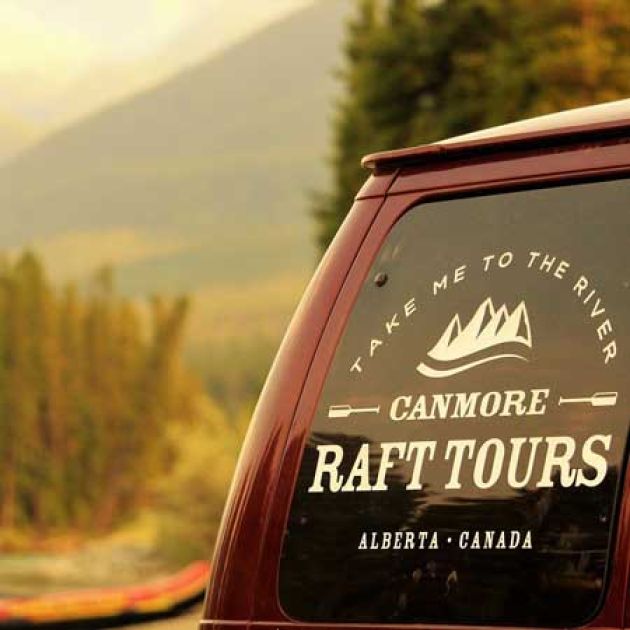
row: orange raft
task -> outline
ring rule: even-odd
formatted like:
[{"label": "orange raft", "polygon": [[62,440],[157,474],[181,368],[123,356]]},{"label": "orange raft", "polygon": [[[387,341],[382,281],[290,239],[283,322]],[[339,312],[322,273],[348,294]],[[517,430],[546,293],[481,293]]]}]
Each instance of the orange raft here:
[{"label": "orange raft", "polygon": [[202,597],[210,572],[210,565],[205,562],[196,562],[173,575],[141,585],[116,588],[90,589],[64,592],[33,597],[24,597],[0,600],[0,626],[29,625],[59,625],[122,618],[139,618],[166,615]]}]

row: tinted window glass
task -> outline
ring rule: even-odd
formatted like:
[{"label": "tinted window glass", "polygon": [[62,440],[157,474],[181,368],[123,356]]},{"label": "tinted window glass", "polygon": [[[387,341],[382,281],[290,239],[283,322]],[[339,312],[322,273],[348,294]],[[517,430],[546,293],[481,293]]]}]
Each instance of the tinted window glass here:
[{"label": "tinted window glass", "polygon": [[287,528],[280,571],[280,601],[289,616],[308,621],[533,625],[576,626],[595,614],[602,597],[614,534],[614,516],[628,428],[630,320],[630,188],[625,180],[429,203],[413,208],[392,229],[362,288],[331,366],[303,457]]}]

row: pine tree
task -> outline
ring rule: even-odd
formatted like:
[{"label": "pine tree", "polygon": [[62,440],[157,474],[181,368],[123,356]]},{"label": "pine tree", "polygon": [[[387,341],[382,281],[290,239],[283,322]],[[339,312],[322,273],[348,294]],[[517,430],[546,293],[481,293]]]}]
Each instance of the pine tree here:
[{"label": "pine tree", "polygon": [[374,54],[375,39],[380,27],[380,21],[377,0],[360,0],[357,16],[348,23],[347,41],[345,47],[346,65],[339,75],[346,88],[344,95],[338,104],[334,126],[335,144],[331,163],[334,176],[331,192],[315,195],[314,212],[318,225],[318,242],[322,248],[329,243],[337,229],[340,221],[351,205],[353,197],[363,177],[360,166],[360,158],[365,152],[367,146],[376,147],[378,143],[374,136],[376,129],[373,124],[369,112],[369,99],[368,94],[372,88],[375,53]]},{"label": "pine tree", "polygon": [[527,114],[536,115],[593,103],[613,100],[630,94],[630,12],[627,3],[620,0],[548,0],[537,9],[537,24],[521,0],[520,13],[527,22],[528,35],[532,44],[531,73],[537,98]]},{"label": "pine tree", "polygon": [[88,404],[85,393],[86,362],[83,332],[84,306],[75,286],[67,286],[61,292],[59,300],[59,320],[58,325],[59,345],[61,349],[61,377],[65,393],[65,405],[64,409],[66,434],[65,449],[66,462],[64,467],[62,500],[65,510],[67,524],[86,526],[90,517],[90,506],[86,500],[85,485],[90,482],[86,475],[86,455],[91,446],[85,435],[86,410]]},{"label": "pine tree", "polygon": [[622,98],[630,92],[630,13],[624,0],[555,0],[533,3],[528,0],[381,0],[357,2],[357,16],[348,26],[344,69],[341,75],[344,93],[336,111],[331,188],[316,198],[315,210],[320,248],[325,249],[352,204],[352,200],[367,174],[359,168],[361,156],[372,151],[429,143],[439,139],[548,112]]},{"label": "pine tree", "polygon": [[10,267],[5,257],[0,260],[0,500],[0,526],[12,526],[15,518],[15,472],[14,423],[9,413],[10,389],[9,377],[10,367],[10,348],[9,311],[11,300],[11,286]]},{"label": "pine tree", "polygon": [[168,302],[156,297],[152,330],[146,330],[135,304],[115,294],[111,270],[102,270],[88,295],[71,286],[59,291],[48,282],[43,267],[35,256],[27,252],[12,264],[0,260],[0,526],[7,528],[21,527],[41,533],[76,528],[106,530],[139,507],[147,496],[151,477],[166,470],[165,452],[170,426],[191,418],[200,392],[180,361],[181,342],[188,304],[185,299]]},{"label": "pine tree", "polygon": [[40,415],[42,399],[38,387],[38,377],[39,357],[36,342],[40,313],[37,303],[41,293],[43,280],[41,270],[32,254],[26,252],[16,263],[10,275],[7,315],[7,376],[6,418],[8,426],[7,445],[7,458],[4,463],[4,475],[6,488],[2,503],[3,521],[9,527],[25,522],[41,527],[44,517],[39,489],[46,486],[46,468],[44,444],[45,436]]}]

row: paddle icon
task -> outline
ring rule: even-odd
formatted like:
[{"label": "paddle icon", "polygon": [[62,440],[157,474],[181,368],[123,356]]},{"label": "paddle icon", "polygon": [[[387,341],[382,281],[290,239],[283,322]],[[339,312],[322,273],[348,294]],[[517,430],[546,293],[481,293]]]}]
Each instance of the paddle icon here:
[{"label": "paddle icon", "polygon": [[328,414],[328,418],[347,418],[354,414],[360,414],[369,413],[378,414],[380,411],[380,406],[356,408],[348,404],[342,404],[338,405],[333,405],[329,407]]},{"label": "paddle icon", "polygon": [[618,392],[598,392],[588,397],[568,398],[560,397],[558,405],[578,403],[585,403],[589,404],[593,407],[608,407],[616,405],[618,398]]}]

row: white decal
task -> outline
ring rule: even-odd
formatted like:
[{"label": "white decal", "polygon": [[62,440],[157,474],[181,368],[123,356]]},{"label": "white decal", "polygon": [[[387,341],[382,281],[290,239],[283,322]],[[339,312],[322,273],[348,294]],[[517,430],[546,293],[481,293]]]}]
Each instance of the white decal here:
[{"label": "white decal", "polygon": [[586,403],[590,404],[593,407],[608,407],[617,405],[618,396],[618,392],[597,392],[591,396],[574,398],[568,398],[560,397],[558,404],[561,405],[565,404]]},{"label": "white decal", "polygon": [[538,416],[545,414],[550,393],[548,387],[539,389],[478,392],[446,392],[420,395],[402,394],[393,399],[389,408],[389,419],[395,422],[411,420],[420,420],[507,417]]},{"label": "white decal", "polygon": [[450,439],[444,442],[434,440],[383,442],[376,444],[364,441],[358,450],[335,444],[320,444],[316,446],[317,460],[312,483],[307,493],[359,493],[388,491],[390,480],[398,484],[400,466],[411,464],[413,469],[410,479],[404,487],[406,491],[415,491],[423,488],[426,478],[431,479],[431,469],[435,462],[447,465],[446,476],[442,486],[444,490],[461,490],[465,483],[479,489],[487,490],[507,484],[515,490],[533,486],[537,488],[598,486],[605,480],[608,470],[608,460],[612,447],[612,434],[594,434],[584,439],[566,435],[476,439]]},{"label": "white decal", "polygon": [[347,418],[354,414],[363,414],[367,413],[378,414],[380,411],[380,406],[357,408],[355,408],[348,404],[341,404],[339,405],[333,405],[329,407],[328,414],[328,418]]},{"label": "white decal", "polygon": [[454,316],[437,342],[428,353],[428,358],[435,362],[435,367],[423,362],[417,366],[418,372],[431,378],[442,378],[456,374],[491,361],[508,358],[512,358],[527,361],[522,349],[532,350],[531,328],[525,303],[521,302],[511,313],[504,304],[499,309],[495,309],[492,299],[488,296],[480,305],[467,325],[463,328],[458,314]]},{"label": "white decal", "polygon": [[[384,326],[385,334],[380,333],[380,336],[372,337],[369,343],[369,355],[366,359],[366,361],[372,360],[380,347],[388,344],[390,338],[395,336],[401,326],[401,320],[408,320],[417,312],[418,306],[414,297],[408,299],[402,306],[402,310],[394,313],[390,318],[384,322]],[[359,374],[363,373],[363,358],[360,354],[349,368],[350,373],[354,373]]]}]

